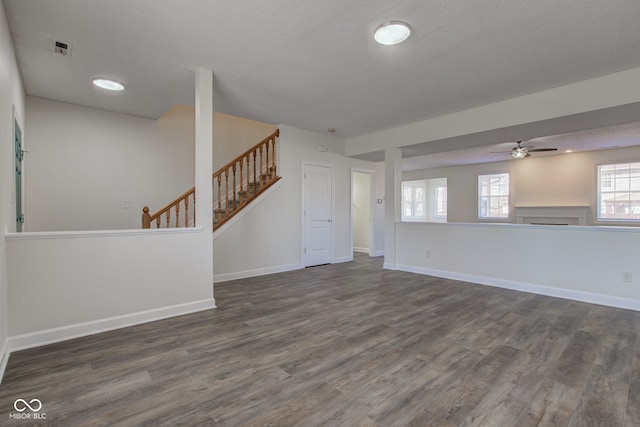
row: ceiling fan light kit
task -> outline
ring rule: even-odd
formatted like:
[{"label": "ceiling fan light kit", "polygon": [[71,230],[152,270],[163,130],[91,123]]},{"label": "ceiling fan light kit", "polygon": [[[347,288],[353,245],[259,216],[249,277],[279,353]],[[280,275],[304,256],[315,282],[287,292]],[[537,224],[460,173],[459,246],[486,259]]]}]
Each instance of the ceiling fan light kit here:
[{"label": "ceiling fan light kit", "polygon": [[[512,157],[516,159],[520,159],[530,157],[532,152],[542,152],[557,151],[557,148],[536,148],[532,146],[522,146],[522,141],[516,141],[517,146],[513,148],[510,152],[503,152],[506,153],[510,153]],[[495,153],[500,153],[499,151]]]},{"label": "ceiling fan light kit", "polygon": [[515,148],[514,148],[511,154],[513,158],[519,159],[524,158],[530,156],[527,151],[525,151],[527,150],[521,147],[517,147]]}]

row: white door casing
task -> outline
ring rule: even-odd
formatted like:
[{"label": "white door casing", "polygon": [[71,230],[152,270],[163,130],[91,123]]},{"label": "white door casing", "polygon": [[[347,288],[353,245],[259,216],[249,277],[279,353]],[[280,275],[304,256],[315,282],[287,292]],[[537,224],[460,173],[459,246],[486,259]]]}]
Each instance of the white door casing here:
[{"label": "white door casing", "polygon": [[304,231],[303,254],[304,267],[332,263],[333,260],[333,235],[334,231],[333,216],[333,171],[331,167],[309,164],[305,164],[303,174],[303,223]]}]

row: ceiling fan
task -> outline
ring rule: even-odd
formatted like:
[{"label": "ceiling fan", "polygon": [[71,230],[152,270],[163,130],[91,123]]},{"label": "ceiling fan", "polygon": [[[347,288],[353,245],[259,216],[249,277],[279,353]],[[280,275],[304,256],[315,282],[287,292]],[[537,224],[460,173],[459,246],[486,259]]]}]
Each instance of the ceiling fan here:
[{"label": "ceiling fan", "polygon": [[519,159],[523,158],[530,157],[532,152],[542,152],[557,151],[557,148],[536,148],[533,146],[522,146],[522,141],[516,141],[517,146],[510,151],[496,152],[491,152],[494,154],[510,153],[513,158]]}]

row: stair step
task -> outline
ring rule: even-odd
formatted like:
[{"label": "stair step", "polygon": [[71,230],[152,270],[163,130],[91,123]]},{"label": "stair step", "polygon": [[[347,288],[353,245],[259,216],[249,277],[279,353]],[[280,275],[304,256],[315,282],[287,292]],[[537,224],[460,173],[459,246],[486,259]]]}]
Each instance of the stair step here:
[{"label": "stair step", "polygon": [[[224,215],[226,213],[226,209],[224,208],[216,208],[213,210],[214,214],[216,214],[220,213]],[[234,209],[230,208],[229,209],[229,213],[233,212]]]},{"label": "stair step", "polygon": [[[213,211],[214,220],[213,222],[214,228],[218,225],[225,222],[227,215],[227,209],[230,216],[233,212],[241,209],[264,190],[268,183],[267,179],[268,175],[262,175],[262,180],[255,182],[252,181],[248,183],[246,190],[241,190],[237,192],[237,198],[234,205],[234,201],[230,200],[225,203],[221,203],[220,208],[215,208]],[[273,176],[274,180],[278,177]]]},{"label": "stair step", "polygon": [[212,211],[216,214],[220,213],[224,215],[226,213],[227,207],[229,212],[230,213],[240,208],[246,202],[241,200],[237,200],[235,203],[235,207],[233,201],[228,201],[228,206],[224,206],[226,205],[222,203],[220,208],[216,208]]}]

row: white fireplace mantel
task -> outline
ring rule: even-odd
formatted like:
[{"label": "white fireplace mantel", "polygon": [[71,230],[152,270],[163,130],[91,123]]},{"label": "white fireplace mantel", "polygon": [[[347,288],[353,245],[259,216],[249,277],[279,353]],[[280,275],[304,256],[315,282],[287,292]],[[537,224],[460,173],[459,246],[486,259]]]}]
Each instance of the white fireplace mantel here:
[{"label": "white fireplace mantel", "polygon": [[541,224],[564,225],[587,225],[587,219],[590,215],[591,206],[523,206],[519,207],[514,207],[514,214],[517,224]]}]

